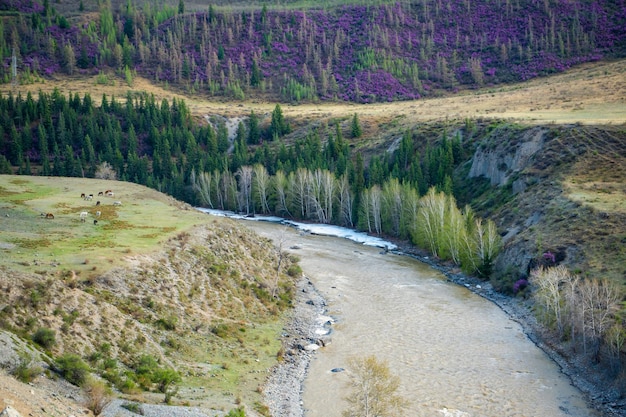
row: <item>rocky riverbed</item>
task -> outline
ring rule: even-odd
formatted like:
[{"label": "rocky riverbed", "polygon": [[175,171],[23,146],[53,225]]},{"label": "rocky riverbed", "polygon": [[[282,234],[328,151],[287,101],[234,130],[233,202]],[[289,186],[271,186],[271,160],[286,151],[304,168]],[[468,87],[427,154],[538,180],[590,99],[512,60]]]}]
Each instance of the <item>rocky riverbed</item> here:
[{"label": "rocky riverbed", "polygon": [[308,278],[304,277],[298,284],[298,292],[296,302],[289,321],[282,336],[284,352],[283,361],[274,368],[264,388],[265,401],[270,410],[273,417],[304,417],[304,410],[302,404],[302,395],[303,385],[311,358],[315,351],[314,346],[320,346],[330,343],[330,339],[327,335],[322,337],[315,331],[320,328],[318,318],[323,315],[326,304],[323,298]]}]

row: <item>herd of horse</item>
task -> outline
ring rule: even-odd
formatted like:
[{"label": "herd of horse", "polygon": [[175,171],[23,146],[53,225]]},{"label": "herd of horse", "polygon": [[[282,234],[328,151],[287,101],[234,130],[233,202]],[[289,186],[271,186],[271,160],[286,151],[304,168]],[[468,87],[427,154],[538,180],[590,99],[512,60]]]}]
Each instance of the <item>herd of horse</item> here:
[{"label": "herd of horse", "polygon": [[[100,191],[97,195],[99,196],[114,197],[114,192],[111,190],[107,190],[105,191]],[[81,222],[86,222],[89,212],[85,211],[81,211],[79,217]],[[48,212],[44,213],[42,212],[40,217],[47,219],[54,219],[55,217],[53,213]],[[87,201],[92,201],[94,196],[91,194],[81,193],[80,197]],[[122,205],[121,201],[115,201],[111,204],[114,206],[120,206]],[[99,210],[95,212],[95,217],[99,218],[103,214]],[[94,219],[93,222],[94,226],[98,224],[98,219]],[[96,207],[101,205],[101,201],[98,200],[95,205]]]}]

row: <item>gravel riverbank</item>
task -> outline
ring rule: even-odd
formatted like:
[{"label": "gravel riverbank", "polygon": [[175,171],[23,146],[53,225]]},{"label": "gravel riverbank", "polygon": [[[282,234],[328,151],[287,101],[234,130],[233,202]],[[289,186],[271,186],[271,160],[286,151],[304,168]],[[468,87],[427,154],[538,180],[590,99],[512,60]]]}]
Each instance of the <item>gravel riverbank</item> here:
[{"label": "gravel riverbank", "polygon": [[330,343],[329,337],[321,337],[315,331],[320,328],[318,318],[323,315],[326,304],[323,298],[308,278],[304,277],[298,284],[296,302],[289,321],[283,334],[284,360],[274,368],[264,387],[264,397],[273,417],[304,417],[304,410],[302,404],[302,393],[304,381],[313,352],[312,346]]}]

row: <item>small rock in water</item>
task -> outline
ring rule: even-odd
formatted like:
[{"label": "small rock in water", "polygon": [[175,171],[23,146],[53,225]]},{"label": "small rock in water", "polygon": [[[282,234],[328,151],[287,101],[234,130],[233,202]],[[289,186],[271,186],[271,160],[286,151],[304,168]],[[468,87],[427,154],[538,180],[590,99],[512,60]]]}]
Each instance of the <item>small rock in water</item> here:
[{"label": "small rock in water", "polygon": [[340,367],[338,368],[333,368],[331,371],[331,372],[336,373],[342,372],[346,369]]},{"label": "small rock in water", "polygon": [[477,290],[478,289],[481,289],[482,288],[481,285],[476,285]]}]

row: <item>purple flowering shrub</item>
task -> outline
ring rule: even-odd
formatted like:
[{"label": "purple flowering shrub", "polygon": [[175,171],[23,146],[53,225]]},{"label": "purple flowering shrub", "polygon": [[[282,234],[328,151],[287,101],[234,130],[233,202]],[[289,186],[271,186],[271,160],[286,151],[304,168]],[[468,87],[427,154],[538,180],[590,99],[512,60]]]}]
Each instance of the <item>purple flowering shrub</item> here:
[{"label": "purple flowering shrub", "polygon": [[528,287],[529,283],[526,279],[523,278],[518,280],[513,284],[513,293],[516,294],[520,293],[522,291]]},{"label": "purple flowering shrub", "polygon": [[[518,81],[565,70],[576,64],[601,59],[607,54],[624,52],[626,35],[626,0],[597,0],[588,2],[523,0],[514,2],[478,0],[463,2],[442,2],[438,0],[427,0],[417,3],[400,3],[371,6],[351,5],[325,9],[224,12],[209,11],[172,16],[153,28],[145,26],[156,19],[130,19],[117,10],[114,24],[123,30],[116,37],[117,45],[111,45],[99,31],[88,27],[63,29],[53,24],[43,29],[25,29],[28,25],[5,25],[5,39],[14,27],[21,33],[21,66],[37,65],[41,73],[50,74],[59,71],[62,45],[71,45],[80,68],[86,69],[104,65],[129,65],[141,74],[160,82],[203,89],[212,93],[225,92],[235,86],[246,91],[256,89],[284,96],[296,86],[321,98],[366,102],[413,99],[434,94],[441,90],[455,91],[461,86],[476,86]],[[35,15],[41,11],[36,0],[14,0],[26,12]],[[6,71],[11,56],[5,56],[3,64]],[[113,53],[122,47],[122,58]]]},{"label": "purple flowering shrub", "polygon": [[556,258],[555,254],[550,251],[547,251],[543,253],[542,257],[544,261],[550,265],[554,265],[556,262]]}]

